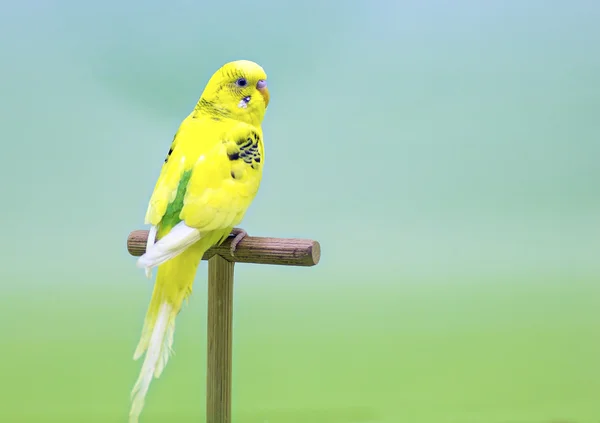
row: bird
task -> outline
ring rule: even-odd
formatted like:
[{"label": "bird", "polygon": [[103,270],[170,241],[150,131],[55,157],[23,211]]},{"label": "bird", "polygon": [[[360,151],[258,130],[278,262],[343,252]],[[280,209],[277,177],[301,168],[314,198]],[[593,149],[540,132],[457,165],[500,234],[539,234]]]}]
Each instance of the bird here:
[{"label": "bird", "polygon": [[145,217],[145,224],[151,225],[145,252],[137,261],[137,267],[144,269],[147,277],[152,278],[153,269],[157,268],[153,291],[144,321],[141,336],[133,357],[136,361],[145,354],[139,376],[131,392],[130,423],[137,423],[144,407],[146,396],[152,379],[160,377],[173,351],[175,321],[184,301],[190,297],[196,272],[204,254],[212,246],[219,245],[232,235],[231,253],[235,254],[238,243],[248,234],[239,225],[257,193],[261,182],[265,156],[262,124],[270,98],[265,70],[258,64],[249,60],[237,60],[225,64],[210,77],[194,109],[181,123],[173,139],[150,198]]}]

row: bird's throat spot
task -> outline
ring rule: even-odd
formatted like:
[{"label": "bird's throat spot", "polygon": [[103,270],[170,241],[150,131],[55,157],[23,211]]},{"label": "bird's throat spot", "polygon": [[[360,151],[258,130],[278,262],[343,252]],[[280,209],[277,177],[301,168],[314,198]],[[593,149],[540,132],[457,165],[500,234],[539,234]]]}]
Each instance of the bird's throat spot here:
[{"label": "bird's throat spot", "polygon": [[239,103],[238,106],[240,108],[247,108],[249,101],[250,103],[251,97],[249,96],[245,96],[247,97],[242,98]]}]

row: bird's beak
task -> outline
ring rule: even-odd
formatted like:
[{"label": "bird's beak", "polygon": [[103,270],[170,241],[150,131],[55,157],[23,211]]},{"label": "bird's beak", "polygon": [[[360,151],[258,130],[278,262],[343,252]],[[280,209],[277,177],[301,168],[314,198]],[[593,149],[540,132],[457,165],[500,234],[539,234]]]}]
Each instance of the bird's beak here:
[{"label": "bird's beak", "polygon": [[269,93],[266,80],[259,80],[256,86],[261,95],[262,95],[265,102],[265,107],[268,106],[270,95],[269,97]]}]

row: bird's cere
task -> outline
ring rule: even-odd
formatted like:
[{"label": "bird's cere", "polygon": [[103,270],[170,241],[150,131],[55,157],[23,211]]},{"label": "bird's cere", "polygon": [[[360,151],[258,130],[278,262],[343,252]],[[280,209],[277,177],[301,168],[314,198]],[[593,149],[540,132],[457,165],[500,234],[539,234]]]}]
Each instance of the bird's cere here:
[{"label": "bird's cere", "polygon": [[262,79],[261,79],[257,81],[256,87],[257,89],[262,96],[264,100],[265,106],[268,106],[269,102],[269,93],[266,80]]}]

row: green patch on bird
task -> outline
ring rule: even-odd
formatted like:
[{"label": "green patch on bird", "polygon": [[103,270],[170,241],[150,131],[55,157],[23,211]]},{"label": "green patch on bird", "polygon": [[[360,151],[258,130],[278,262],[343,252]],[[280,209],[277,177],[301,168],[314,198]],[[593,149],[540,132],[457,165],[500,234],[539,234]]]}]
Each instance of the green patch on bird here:
[{"label": "green patch on bird", "polygon": [[191,169],[182,173],[178,186],[177,191],[175,198],[168,206],[164,216],[161,223],[161,226],[166,227],[172,227],[181,221],[180,214],[181,210],[182,210],[187,186],[192,173]]}]

